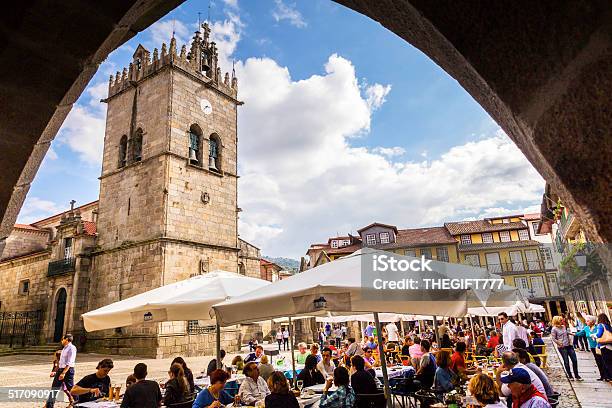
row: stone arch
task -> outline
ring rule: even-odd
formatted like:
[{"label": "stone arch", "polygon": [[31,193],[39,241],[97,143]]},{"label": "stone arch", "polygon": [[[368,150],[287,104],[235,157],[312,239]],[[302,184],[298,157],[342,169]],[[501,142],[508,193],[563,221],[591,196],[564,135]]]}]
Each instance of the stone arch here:
[{"label": "stone arch", "polygon": [[128,146],[128,139],[127,135],[123,135],[120,139],[118,153],[118,168],[122,168],[122,167],[126,166],[127,162]]},{"label": "stone arch", "polygon": [[138,162],[142,160],[143,144],[143,140],[144,134],[143,130],[140,126],[134,133],[132,137],[131,144],[131,151],[132,149],[131,158],[131,162]]},{"label": "stone arch", "polygon": [[208,159],[209,157],[208,168],[214,171],[222,172],[222,161],[223,147],[220,136],[216,133],[212,133],[209,137],[209,146]]},{"label": "stone arch", "polygon": [[69,314],[69,291],[66,286],[62,285],[55,290],[51,299],[51,303],[50,308],[51,312],[49,316],[49,329],[48,331],[50,340],[55,342],[61,340],[61,338],[56,340],[60,331],[62,335],[66,332]]}]

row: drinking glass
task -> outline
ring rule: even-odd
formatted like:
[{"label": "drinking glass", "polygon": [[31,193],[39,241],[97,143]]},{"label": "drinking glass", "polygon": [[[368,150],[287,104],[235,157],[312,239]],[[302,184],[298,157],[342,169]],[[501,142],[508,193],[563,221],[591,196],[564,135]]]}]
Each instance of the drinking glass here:
[{"label": "drinking glass", "polygon": [[299,390],[300,390],[300,394],[301,394],[304,384],[303,380],[297,380],[296,384]]}]

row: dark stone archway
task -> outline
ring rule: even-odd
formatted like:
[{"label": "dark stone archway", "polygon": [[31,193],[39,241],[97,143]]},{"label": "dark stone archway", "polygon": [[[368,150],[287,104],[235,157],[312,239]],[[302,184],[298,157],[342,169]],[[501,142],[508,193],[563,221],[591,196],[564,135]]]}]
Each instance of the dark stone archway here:
[{"label": "dark stone archway", "polygon": [[[340,3],[370,17],[423,51],[459,82],[504,129],[564,201],[579,217],[591,240],[609,242],[612,238],[612,91],[612,9],[606,0],[560,2],[551,0],[478,2],[470,1],[383,0],[335,0]],[[0,25],[0,85],[3,89],[0,101],[0,246],[12,227],[32,180],[49,145],[71,107],[108,53],[182,2],[178,0],[104,1],[73,1],[51,5],[44,1],[17,2],[2,14]]]}]

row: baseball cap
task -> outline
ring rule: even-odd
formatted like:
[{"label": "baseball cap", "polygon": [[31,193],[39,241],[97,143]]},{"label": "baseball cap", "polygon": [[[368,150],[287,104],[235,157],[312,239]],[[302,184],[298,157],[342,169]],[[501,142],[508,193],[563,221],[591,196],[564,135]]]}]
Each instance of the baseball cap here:
[{"label": "baseball cap", "polygon": [[500,380],[503,383],[507,384],[514,383],[518,383],[527,385],[531,384],[531,379],[529,373],[525,369],[521,368],[514,368],[502,374]]}]

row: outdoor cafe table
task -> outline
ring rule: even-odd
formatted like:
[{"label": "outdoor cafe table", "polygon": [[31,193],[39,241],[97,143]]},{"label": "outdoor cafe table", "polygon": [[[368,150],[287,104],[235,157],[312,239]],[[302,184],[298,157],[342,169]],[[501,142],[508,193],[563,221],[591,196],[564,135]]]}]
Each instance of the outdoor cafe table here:
[{"label": "outdoor cafe table", "polygon": [[[411,372],[415,372],[414,368],[410,366],[392,366],[387,369],[389,379],[400,377],[404,377],[407,374]],[[376,377],[383,379],[382,369],[379,367],[375,369]]]},{"label": "outdoor cafe table", "polygon": [[75,407],[88,408],[116,408],[120,407],[120,403],[114,402],[115,401],[96,400],[98,401],[94,401],[79,403],[75,404]]}]

